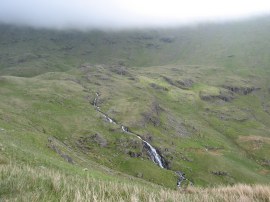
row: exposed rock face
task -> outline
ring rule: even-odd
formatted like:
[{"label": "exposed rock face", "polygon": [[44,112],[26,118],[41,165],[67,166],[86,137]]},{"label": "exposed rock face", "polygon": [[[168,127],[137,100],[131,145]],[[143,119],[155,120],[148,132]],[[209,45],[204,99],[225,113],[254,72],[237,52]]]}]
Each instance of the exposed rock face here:
[{"label": "exposed rock face", "polygon": [[143,119],[143,124],[151,124],[155,126],[159,126],[161,123],[159,116],[159,115],[163,110],[160,106],[155,100],[154,102],[152,102],[150,110],[147,112],[142,113]]},{"label": "exposed rock face", "polygon": [[128,155],[133,158],[137,158],[142,156],[142,152],[138,152],[128,151]]},{"label": "exposed rock face", "polygon": [[112,71],[112,72],[122,76],[131,76],[131,74],[130,74],[125,66],[114,66],[109,69]]},{"label": "exposed rock face", "polygon": [[169,82],[169,84],[174,86],[175,85],[173,80],[167,77],[163,76],[163,78],[168,84]]},{"label": "exposed rock face", "polygon": [[177,187],[181,187],[182,182],[185,180],[186,180],[185,175],[186,174],[180,171],[176,171],[177,176],[178,174]]},{"label": "exposed rock face", "polygon": [[193,86],[194,82],[192,79],[187,79],[179,80],[175,81],[170,78],[169,78],[165,76],[163,76],[163,79],[168,83],[171,85],[176,87],[179,88],[186,90],[191,88]]},{"label": "exposed rock face", "polygon": [[217,95],[205,94],[201,92],[200,91],[200,96],[201,100],[208,101],[213,101],[219,99],[225,101],[225,102],[229,102],[234,99],[234,97],[233,93],[229,91],[230,92],[223,91],[219,91],[221,92]]},{"label": "exposed rock face", "polygon": [[95,134],[91,136],[92,140],[98,144],[98,145],[102,147],[106,147],[107,145],[107,141],[102,135],[98,134]]},{"label": "exposed rock face", "polygon": [[68,155],[64,153],[55,145],[53,140],[52,138],[48,138],[48,142],[47,146],[57,153],[58,154],[63,158],[69,163],[74,164],[74,162],[72,158]]},{"label": "exposed rock face", "polygon": [[98,144],[101,147],[106,147],[107,145],[107,140],[100,134],[96,134],[92,135],[89,135],[84,137],[80,137],[77,141],[77,145],[81,148],[85,150],[89,150],[90,149],[89,144],[94,143]]},{"label": "exposed rock face", "polygon": [[260,163],[264,166],[266,166],[270,167],[270,159],[263,159],[262,163]]},{"label": "exposed rock face", "polygon": [[177,87],[184,89],[189,89],[193,86],[194,82],[193,80],[189,79],[183,79],[185,80],[180,80],[176,81]]}]

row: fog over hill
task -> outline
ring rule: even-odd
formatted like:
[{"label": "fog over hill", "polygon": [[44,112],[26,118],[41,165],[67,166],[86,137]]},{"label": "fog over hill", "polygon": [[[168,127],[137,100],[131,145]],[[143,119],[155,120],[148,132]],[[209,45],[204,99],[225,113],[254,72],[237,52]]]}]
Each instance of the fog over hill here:
[{"label": "fog over hill", "polygon": [[202,2],[191,0],[184,4],[177,1],[137,1],[130,2],[119,0],[93,2],[84,0],[58,0],[20,1],[0,1],[0,200],[9,201],[195,201],[269,201],[270,185],[270,67],[270,20],[268,3],[263,1],[217,1],[206,0]]},{"label": "fog over hill", "polygon": [[0,2],[0,22],[23,25],[28,25],[36,27],[42,27],[62,29],[63,28],[88,29],[93,28],[110,29],[162,26],[171,26],[187,24],[191,24],[208,21],[217,22],[227,20],[235,20],[258,15],[268,14],[270,11],[270,5],[269,1],[262,0],[238,1],[229,0],[225,1],[217,1],[209,0],[201,1],[193,0],[186,2],[173,0],[161,1],[150,0],[146,1],[140,0],[136,1],[112,0],[88,1],[84,0],[54,0],[41,0],[37,1],[33,0],[5,0]]}]

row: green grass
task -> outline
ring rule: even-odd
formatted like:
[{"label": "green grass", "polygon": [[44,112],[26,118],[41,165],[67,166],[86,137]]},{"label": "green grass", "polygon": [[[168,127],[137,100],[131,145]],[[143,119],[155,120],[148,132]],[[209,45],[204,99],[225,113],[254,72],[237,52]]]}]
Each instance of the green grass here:
[{"label": "green grass", "polygon": [[[229,23],[221,25],[201,25],[197,27],[166,30],[136,30],[111,33],[98,31],[87,32],[42,30],[1,25],[0,64],[0,129],[0,143],[1,160],[5,165],[9,162],[32,167],[43,167],[72,175],[85,176],[84,168],[88,169],[94,179],[122,182],[131,180],[146,187],[159,185],[171,189],[175,188],[177,178],[175,171],[184,171],[188,179],[196,186],[210,187],[218,185],[269,183],[270,176],[269,163],[270,107],[269,100],[269,58],[265,56],[270,52],[268,44],[269,38],[268,17],[247,22]],[[100,113],[91,105],[97,91],[101,94],[98,104],[105,113],[134,132],[138,133],[160,151],[169,164],[170,170],[160,168],[151,161],[142,143],[137,137],[123,133],[120,127],[106,122]],[[76,164],[69,164],[47,145],[49,137],[55,137],[58,149],[72,158]],[[253,88],[260,89],[246,94],[239,92],[231,92],[228,87],[240,89]],[[166,43],[159,39],[168,36],[175,36],[174,43]],[[140,157],[130,157],[129,152],[137,153]],[[227,174],[223,176],[212,174],[219,171]],[[259,22],[266,25],[257,30]],[[95,133],[102,140],[94,140]],[[228,97],[227,101],[221,100],[222,96]],[[85,139],[84,144],[78,141]],[[97,141],[103,141],[104,145]]]}]

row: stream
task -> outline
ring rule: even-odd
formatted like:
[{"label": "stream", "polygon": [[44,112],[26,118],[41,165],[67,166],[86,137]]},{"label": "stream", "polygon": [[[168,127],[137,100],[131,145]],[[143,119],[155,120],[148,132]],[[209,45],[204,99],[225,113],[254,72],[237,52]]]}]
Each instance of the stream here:
[{"label": "stream", "polygon": [[[98,105],[98,98],[100,97],[100,93],[96,93],[96,96],[93,102],[93,105],[98,112],[102,114],[102,115],[109,123],[114,124],[119,126],[123,132],[129,134],[134,135],[142,141],[144,145],[147,150],[148,154],[153,162],[163,169],[168,169],[168,168],[165,162],[166,162],[165,160],[150,143],[145,140],[141,137],[141,135],[135,133],[129,130],[129,128],[119,123],[114,120],[101,110],[99,106]],[[178,171],[174,172],[178,175],[177,186],[177,187],[181,187],[181,183],[185,180],[187,180],[184,173],[180,171]]]}]

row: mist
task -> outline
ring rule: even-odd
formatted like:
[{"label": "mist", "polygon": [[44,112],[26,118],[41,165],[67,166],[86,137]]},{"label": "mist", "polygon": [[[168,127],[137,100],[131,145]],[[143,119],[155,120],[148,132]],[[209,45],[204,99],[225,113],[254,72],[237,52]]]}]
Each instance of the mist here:
[{"label": "mist", "polygon": [[217,22],[229,20],[236,20],[254,16],[270,14],[270,2],[262,0],[241,0],[237,1],[231,0],[223,0],[219,1],[209,0],[200,1],[192,0],[187,1],[167,0],[162,0],[158,1],[154,0],[138,0],[134,1],[120,0],[101,0],[97,1],[91,0],[2,0],[0,3],[0,22],[9,24],[24,25],[40,28],[48,28],[63,29],[67,28],[80,29],[91,29],[95,28],[104,29],[124,29],[129,28],[160,27],[186,25],[203,22]]}]

